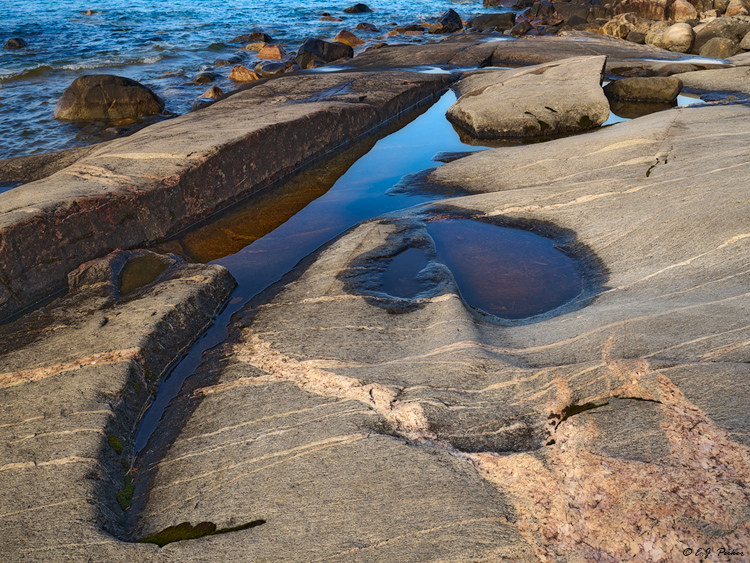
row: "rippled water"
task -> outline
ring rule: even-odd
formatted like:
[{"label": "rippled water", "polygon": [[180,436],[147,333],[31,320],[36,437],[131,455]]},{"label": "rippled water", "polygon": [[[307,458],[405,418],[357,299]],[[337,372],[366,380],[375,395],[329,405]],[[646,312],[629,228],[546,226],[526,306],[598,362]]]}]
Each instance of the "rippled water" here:
[{"label": "rippled water", "polygon": [[[357,35],[370,42],[388,41],[392,42],[436,40],[437,36],[385,38],[384,34],[392,28],[392,23],[404,24],[433,21],[448,8],[452,8],[465,18],[500,9],[483,7],[481,0],[368,0],[373,13],[345,14],[343,9],[354,4],[355,0],[289,2],[278,0],[97,0],[86,3],[76,0],[23,0],[0,2],[0,46],[10,37],[23,37],[30,46],[24,50],[0,50],[0,158],[45,152],[87,144],[107,137],[103,126],[59,123],[52,116],[58,99],[69,84],[82,74],[111,73],[129,77],[148,85],[167,101],[167,110],[177,114],[189,111],[195,99],[210,87],[191,82],[199,72],[212,69],[220,75],[216,84],[225,91],[236,87],[228,78],[232,65],[216,67],[215,60],[239,54],[246,64],[254,64],[254,52],[240,50],[242,44],[229,42],[236,36],[256,29],[265,31],[292,53],[308,35],[331,40],[342,29],[354,29],[359,22],[368,22],[380,27],[380,34],[356,30]],[[343,22],[323,22],[318,20],[323,12],[342,18]],[[98,12],[86,16],[88,9]]]}]

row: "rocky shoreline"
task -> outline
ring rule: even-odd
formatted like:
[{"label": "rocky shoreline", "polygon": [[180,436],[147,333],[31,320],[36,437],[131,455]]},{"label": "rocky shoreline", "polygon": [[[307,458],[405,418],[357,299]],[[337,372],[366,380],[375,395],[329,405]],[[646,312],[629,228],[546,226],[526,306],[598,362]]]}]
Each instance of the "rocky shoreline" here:
[{"label": "rocky shoreline", "polygon": [[[622,561],[683,561],[686,553],[712,547],[705,560],[723,560],[719,547],[739,553],[729,560],[750,561],[750,442],[745,404],[750,398],[747,311],[748,208],[745,183],[746,56],[709,61],[689,55],[704,28],[688,23],[696,38],[685,53],[574,28],[552,35],[488,42],[485,33],[456,33],[440,43],[379,47],[348,60],[342,73],[282,74],[255,81],[207,107],[76,154],[47,157],[48,175],[0,195],[0,311],[5,319],[67,284],[67,295],[0,327],[0,442],[4,452],[0,466],[0,555],[6,561]],[[227,341],[211,351],[166,412],[149,451],[133,459],[133,438],[138,419],[159,382],[227,301],[235,284],[226,270],[143,250],[246,196],[326,160],[430,102],[450,85],[462,95],[453,116],[467,130],[480,119],[526,135],[590,131],[536,145],[496,148],[454,160],[404,185],[402,189],[451,190],[461,196],[365,222],[329,243],[233,318]],[[384,266],[407,247],[434,252],[424,226],[438,216],[538,231],[567,249],[590,284],[581,302],[526,321],[505,323],[466,306],[449,269],[433,262],[423,276],[425,290],[413,298],[390,297],[379,285]],[[613,94],[598,86],[603,79],[674,77],[667,82],[619,86],[646,100],[645,84],[669,99],[677,84],[724,101],[667,110],[597,130]],[[554,22],[542,1],[521,19],[538,31]],[[33,161],[0,163],[0,170],[39,174]],[[685,6],[659,3],[667,17]],[[455,71],[443,74],[417,72],[435,66]],[[514,70],[474,71],[485,66],[514,66]],[[184,541],[137,543],[156,536]],[[713,19],[744,24],[744,15]],[[618,15],[625,26],[642,20]]]}]

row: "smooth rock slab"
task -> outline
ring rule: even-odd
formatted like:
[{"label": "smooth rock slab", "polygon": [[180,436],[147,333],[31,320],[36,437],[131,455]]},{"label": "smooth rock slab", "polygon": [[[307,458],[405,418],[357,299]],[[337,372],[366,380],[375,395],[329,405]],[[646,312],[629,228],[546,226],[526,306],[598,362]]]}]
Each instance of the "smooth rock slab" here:
[{"label": "smooth rock slab", "polygon": [[449,120],[479,138],[486,139],[505,137],[530,137],[585,130],[601,125],[609,116],[609,106],[601,87],[601,78],[606,56],[575,58],[527,68],[522,70],[483,74],[468,78],[466,84],[457,86],[463,94],[446,114]]}]

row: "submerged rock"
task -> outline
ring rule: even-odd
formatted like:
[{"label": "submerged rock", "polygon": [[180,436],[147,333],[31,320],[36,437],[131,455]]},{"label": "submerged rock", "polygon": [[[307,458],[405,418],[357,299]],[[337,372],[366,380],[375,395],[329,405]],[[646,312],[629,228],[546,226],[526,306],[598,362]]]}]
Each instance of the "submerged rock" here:
[{"label": "submerged rock", "polygon": [[343,10],[346,13],[362,13],[373,12],[366,4],[360,3],[355,4],[355,5],[348,7]]},{"label": "submerged rock", "polygon": [[195,83],[200,84],[206,84],[214,81],[218,78],[217,74],[210,72],[203,72],[198,74],[194,80]]},{"label": "submerged rock", "polygon": [[11,38],[7,40],[2,49],[7,49],[12,50],[24,48],[28,47],[28,43],[24,39],[19,37],[14,37],[16,38]]},{"label": "submerged rock", "polygon": [[361,23],[357,24],[356,29],[374,32],[376,33],[380,31],[375,25],[365,22],[359,22]]},{"label": "submerged rock", "polygon": [[264,32],[253,32],[251,33],[237,36],[229,41],[232,42],[250,43],[259,42],[270,43],[273,41],[270,35],[269,35]]},{"label": "submerged rock", "polygon": [[673,102],[679,94],[683,84],[678,78],[670,77],[633,77],[613,81],[606,85],[603,89],[607,97],[622,101],[656,102],[667,103]]},{"label": "submerged rock", "polygon": [[480,73],[462,80],[457,86],[462,95],[446,114],[450,121],[482,139],[506,137],[530,137],[585,130],[601,125],[609,116],[609,105],[600,85],[606,56],[568,58],[558,62],[528,67],[520,70]]},{"label": "submerged rock", "polygon": [[134,119],[160,113],[164,108],[164,101],[146,86],[128,78],[111,75],[87,75],[78,78],[67,88],[58,102],[54,114],[56,119],[68,121],[117,121],[130,118]]}]

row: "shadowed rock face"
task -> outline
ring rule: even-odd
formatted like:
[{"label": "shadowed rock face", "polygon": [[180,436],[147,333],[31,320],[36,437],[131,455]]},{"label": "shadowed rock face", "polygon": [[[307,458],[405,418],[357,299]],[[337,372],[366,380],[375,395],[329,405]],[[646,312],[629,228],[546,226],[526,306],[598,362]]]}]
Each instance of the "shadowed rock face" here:
[{"label": "shadowed rock face", "polygon": [[609,106],[601,87],[601,79],[606,56],[575,58],[526,68],[516,71],[491,72],[470,77],[457,86],[463,95],[447,112],[448,119],[480,139],[490,139],[504,137],[530,137],[580,131],[601,125],[609,116]]},{"label": "shadowed rock face", "polygon": [[125,119],[135,119],[160,113],[164,108],[164,101],[153,93],[150,89],[131,79],[110,75],[86,75],[77,79],[67,88],[58,102],[54,114],[57,119],[68,121],[119,121]]}]

